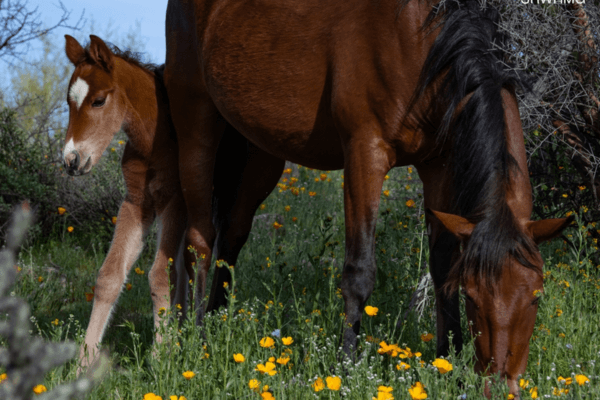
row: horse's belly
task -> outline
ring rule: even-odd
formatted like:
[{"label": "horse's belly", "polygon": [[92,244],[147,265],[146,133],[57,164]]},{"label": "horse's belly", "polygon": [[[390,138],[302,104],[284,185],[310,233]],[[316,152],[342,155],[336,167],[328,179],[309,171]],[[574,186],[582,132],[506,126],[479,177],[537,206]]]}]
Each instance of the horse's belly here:
[{"label": "horse's belly", "polygon": [[[244,1],[223,6],[214,19],[217,23],[207,26],[202,56],[205,83],[211,98],[225,118],[245,136],[262,149],[278,157],[312,167],[326,169],[343,168],[343,153],[331,114],[331,97],[327,82],[327,58],[326,45],[320,33],[306,28],[306,19],[310,16],[293,14],[283,21],[281,15],[271,17],[271,9],[251,10]],[[249,13],[258,14],[254,18]]]}]

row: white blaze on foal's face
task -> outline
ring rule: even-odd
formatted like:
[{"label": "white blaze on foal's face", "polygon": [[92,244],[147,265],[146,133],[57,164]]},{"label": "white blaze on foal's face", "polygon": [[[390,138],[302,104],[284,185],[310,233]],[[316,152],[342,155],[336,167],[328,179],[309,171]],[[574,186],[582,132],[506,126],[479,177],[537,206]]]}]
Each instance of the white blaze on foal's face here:
[{"label": "white blaze on foal's face", "polygon": [[82,78],[78,77],[74,84],[71,87],[69,91],[69,99],[75,103],[78,110],[81,106],[89,91],[89,86]]}]

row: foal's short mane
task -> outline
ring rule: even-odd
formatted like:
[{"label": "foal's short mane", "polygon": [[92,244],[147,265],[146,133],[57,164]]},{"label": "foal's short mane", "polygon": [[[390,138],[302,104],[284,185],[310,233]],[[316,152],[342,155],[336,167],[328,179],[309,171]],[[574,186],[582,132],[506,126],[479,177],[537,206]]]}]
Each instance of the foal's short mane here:
[{"label": "foal's short mane", "polygon": [[[156,64],[142,61],[143,53],[131,51],[132,50],[122,50],[112,43],[104,42],[114,55],[133,65],[137,66],[149,73],[154,74],[160,66]],[[94,62],[89,52],[90,42],[85,47],[86,58],[88,62],[92,63]]]},{"label": "foal's short mane", "polygon": [[[441,146],[447,142],[452,151],[453,183],[452,212],[462,216],[477,224],[459,260],[452,268],[446,288],[452,291],[457,289],[461,281],[469,277],[483,279],[491,289],[508,257],[513,257],[525,266],[534,268],[526,256],[535,250],[535,244],[518,228],[506,201],[507,189],[510,183],[510,172],[519,173],[519,167],[507,148],[503,105],[501,89],[529,88],[529,83],[525,76],[506,67],[501,49],[508,38],[498,30],[499,12],[491,7],[482,7],[479,0],[445,0],[433,8],[423,29],[430,29],[432,24],[441,24],[441,31],[430,51],[422,70],[415,97],[422,95],[425,89],[435,81],[440,84],[436,98],[441,98],[446,108],[438,133],[438,141]],[[468,94],[472,95],[459,114],[455,115],[458,106]]]}]

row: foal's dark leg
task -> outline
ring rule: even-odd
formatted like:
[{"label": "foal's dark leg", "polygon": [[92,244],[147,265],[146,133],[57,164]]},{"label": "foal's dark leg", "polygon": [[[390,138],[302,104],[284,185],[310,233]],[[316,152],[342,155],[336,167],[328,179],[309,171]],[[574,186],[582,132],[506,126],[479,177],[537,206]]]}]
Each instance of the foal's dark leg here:
[{"label": "foal's dark leg", "polygon": [[[215,250],[216,258],[224,260],[230,265],[235,265],[237,258],[242,247],[247,240],[251,229],[254,215],[256,210],[272,191],[281,176],[286,161],[274,157],[253,145],[232,127],[228,126],[225,133],[218,151],[215,169],[213,204],[213,221],[217,234],[215,244]],[[207,310],[211,311],[227,304],[226,293],[222,284],[231,280],[230,271],[226,268],[216,268],[215,272]]]},{"label": "foal's dark leg", "polygon": [[343,334],[343,349],[346,354],[350,354],[356,347],[364,308],[367,300],[373,291],[376,277],[375,248],[375,235],[376,222],[382,187],[385,175],[389,170],[388,160],[378,143],[367,140],[363,143],[357,140],[346,153],[344,192],[345,222],[346,234],[346,252],[341,284],[342,294],[345,301],[345,310],[346,324]]},{"label": "foal's dark leg", "polygon": [[457,353],[461,351],[463,342],[460,320],[459,296],[457,291],[451,295],[446,294],[441,290],[447,279],[453,258],[453,254],[457,249],[458,245],[458,241],[453,235],[448,232],[442,232],[438,236],[434,243],[430,239],[430,272],[433,279],[436,296],[437,334],[437,356],[447,356],[449,352],[450,344],[448,335],[451,330],[453,334],[452,343]]}]

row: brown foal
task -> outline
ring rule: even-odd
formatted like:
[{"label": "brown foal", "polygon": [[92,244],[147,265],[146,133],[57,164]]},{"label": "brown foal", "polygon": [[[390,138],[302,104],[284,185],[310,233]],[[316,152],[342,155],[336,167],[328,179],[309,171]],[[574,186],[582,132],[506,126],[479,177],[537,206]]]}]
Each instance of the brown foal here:
[{"label": "brown foal", "polygon": [[[185,314],[187,273],[177,273],[176,266],[186,227],[186,212],[178,174],[178,147],[169,112],[169,106],[158,68],[142,64],[127,54],[112,50],[97,36],[90,36],[91,42],[88,49],[84,49],[73,37],[66,35],[66,54],[75,67],[69,86],[68,101],[70,114],[64,154],[65,167],[69,174],[76,176],[88,173],[99,160],[116,132],[123,128],[128,137],[122,159],[122,168],[127,192],[118,214],[113,240],[108,254],[99,272],[95,286],[93,308],[84,343],[80,351],[82,366],[88,365],[94,358],[113,309],[131,268],[143,248],[145,234],[156,219],[159,225],[156,256],[148,277],[152,296],[155,326],[159,326],[161,315],[177,303],[182,305]],[[168,273],[168,258],[175,259]],[[169,289],[169,279],[177,288]],[[161,340],[158,330],[156,340]]]}]

